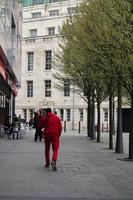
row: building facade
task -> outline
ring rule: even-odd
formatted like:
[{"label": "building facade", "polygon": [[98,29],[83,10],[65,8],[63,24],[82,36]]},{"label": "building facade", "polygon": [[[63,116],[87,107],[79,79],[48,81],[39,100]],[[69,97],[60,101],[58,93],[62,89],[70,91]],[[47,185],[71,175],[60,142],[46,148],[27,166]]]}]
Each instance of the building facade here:
[{"label": "building facade", "polygon": [[0,124],[4,124],[4,123],[10,115],[12,121],[15,113],[15,98],[17,94],[17,89],[20,85],[21,79],[20,80],[21,74],[21,34],[22,10],[22,6],[21,1],[15,0],[0,0]]},{"label": "building facade", "polygon": [[[52,75],[53,70],[51,66],[52,58],[58,47],[60,40],[61,36],[59,31],[64,21],[69,16],[74,12],[75,8],[82,0],[49,0],[45,1],[37,0],[23,1],[23,20],[22,43],[22,73],[21,80],[22,84],[20,90],[19,88],[16,104],[16,113],[19,114],[28,121],[33,116],[33,112],[38,109],[43,108],[50,107],[56,110],[62,121],[66,121],[67,125],[67,128],[77,129],[80,120],[82,128],[86,128],[87,116],[87,105],[85,101],[77,94],[70,90],[70,88],[76,87],[71,85],[70,84],[68,79],[64,84],[64,89],[62,90],[57,89],[56,86],[57,81]],[[108,106],[105,102],[103,111],[104,115],[102,115],[105,122],[105,127],[108,122]]]}]

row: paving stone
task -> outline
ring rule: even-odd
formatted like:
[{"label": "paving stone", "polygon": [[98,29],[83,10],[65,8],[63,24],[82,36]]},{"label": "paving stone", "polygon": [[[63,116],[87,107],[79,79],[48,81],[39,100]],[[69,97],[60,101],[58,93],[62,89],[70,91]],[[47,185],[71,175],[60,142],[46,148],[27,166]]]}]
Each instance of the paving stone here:
[{"label": "paving stone", "polygon": [[[124,144],[125,154],[117,154],[112,150],[108,150],[108,133],[102,133],[102,143],[97,143],[87,138],[85,131],[79,134],[75,131],[70,131],[62,135],[61,139],[57,172],[53,172],[51,168],[46,170],[44,167],[44,146],[43,142],[33,142],[34,134],[34,130],[26,134],[26,137],[20,140],[9,140],[5,138],[0,139],[0,200],[73,200],[133,200],[133,162],[124,161],[120,161],[116,158],[127,157],[128,151],[127,142],[128,144],[128,134],[124,134]],[[115,143],[115,136],[114,141]]]}]

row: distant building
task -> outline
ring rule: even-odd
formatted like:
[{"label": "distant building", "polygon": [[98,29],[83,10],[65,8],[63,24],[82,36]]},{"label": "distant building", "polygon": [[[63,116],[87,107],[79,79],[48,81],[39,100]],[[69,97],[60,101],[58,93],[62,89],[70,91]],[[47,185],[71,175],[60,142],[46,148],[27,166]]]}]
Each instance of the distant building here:
[{"label": "distant building", "polygon": [[21,26],[22,12],[22,8],[21,1],[15,0],[0,0],[0,124],[3,124],[6,119],[10,116],[11,116],[11,121],[15,113],[15,98],[17,94],[17,89],[20,85],[21,79],[20,80],[21,71],[21,67],[20,69],[21,63]]},{"label": "distant building", "polygon": [[[67,18],[69,16],[73,14],[77,5],[82,1],[80,0],[23,0],[23,22],[22,45],[22,75],[21,80],[22,84],[20,90],[19,88],[16,104],[16,113],[21,114],[22,118],[24,118],[28,121],[33,115],[33,113],[36,109],[50,107],[54,110],[56,110],[62,121],[66,121],[68,128],[78,128],[78,122],[81,121],[82,128],[86,128],[87,116],[87,105],[85,101],[77,94],[70,90],[70,86],[71,88],[76,87],[71,85],[68,79],[64,83],[64,89],[60,90],[55,87],[57,82],[57,81],[52,75],[52,69],[51,64],[52,58],[58,47],[61,36],[59,30],[63,23]],[[105,127],[108,122],[108,105],[105,104],[104,109],[102,109],[102,120],[105,121]]]}]

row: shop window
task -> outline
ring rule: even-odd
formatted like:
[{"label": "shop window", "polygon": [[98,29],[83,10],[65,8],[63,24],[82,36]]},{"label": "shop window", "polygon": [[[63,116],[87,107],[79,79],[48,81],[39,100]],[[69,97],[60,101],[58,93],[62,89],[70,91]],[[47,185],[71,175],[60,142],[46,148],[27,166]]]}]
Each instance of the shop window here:
[{"label": "shop window", "polygon": [[5,108],[5,102],[6,100],[5,95],[1,90],[0,93],[0,108]]}]

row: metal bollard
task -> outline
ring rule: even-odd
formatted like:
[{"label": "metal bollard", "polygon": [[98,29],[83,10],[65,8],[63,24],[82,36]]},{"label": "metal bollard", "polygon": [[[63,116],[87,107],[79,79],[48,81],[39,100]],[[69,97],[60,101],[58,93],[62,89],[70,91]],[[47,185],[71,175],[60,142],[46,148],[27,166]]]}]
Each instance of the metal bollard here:
[{"label": "metal bollard", "polygon": [[108,124],[107,122],[107,133],[109,131]]},{"label": "metal bollard", "polygon": [[64,121],[64,132],[66,132],[66,121]]},{"label": "metal bollard", "polygon": [[104,126],[102,122],[102,133],[104,130]]},{"label": "metal bollard", "polygon": [[80,134],[80,122],[79,120],[79,126],[78,131]]}]

